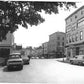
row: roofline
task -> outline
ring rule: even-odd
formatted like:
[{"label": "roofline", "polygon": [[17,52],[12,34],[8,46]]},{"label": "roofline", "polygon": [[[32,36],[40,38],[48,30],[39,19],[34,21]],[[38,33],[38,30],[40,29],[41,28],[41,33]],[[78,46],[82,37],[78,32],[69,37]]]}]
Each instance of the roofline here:
[{"label": "roofline", "polygon": [[84,7],[84,5],[82,6],[75,11],[71,14],[64,20],[66,20],[74,14]]},{"label": "roofline", "polygon": [[49,35],[50,36],[54,34],[60,33],[65,34],[65,32],[64,32],[59,31],[55,32]]}]

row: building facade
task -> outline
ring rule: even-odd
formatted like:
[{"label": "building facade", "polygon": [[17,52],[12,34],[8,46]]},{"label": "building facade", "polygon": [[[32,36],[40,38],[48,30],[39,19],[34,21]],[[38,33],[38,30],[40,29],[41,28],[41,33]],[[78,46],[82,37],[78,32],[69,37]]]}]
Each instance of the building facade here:
[{"label": "building facade", "polygon": [[81,7],[74,12],[65,19],[66,25],[66,54],[68,60],[69,58],[74,56],[77,55],[84,54],[84,6]]},{"label": "building facade", "polygon": [[43,56],[44,58],[48,58],[48,42],[46,42],[42,44],[43,52]]},{"label": "building facade", "polygon": [[52,58],[52,56],[57,57],[61,57],[62,55],[60,54],[64,54],[64,50],[65,42],[65,33],[63,32],[56,32],[54,33],[49,36],[48,49],[48,53]]},{"label": "building facade", "polygon": [[43,53],[43,49],[42,46],[37,47],[35,49],[35,53],[36,57],[40,57],[39,58],[41,57]]},{"label": "building facade", "polygon": [[6,36],[6,40],[2,40],[0,43],[0,57],[5,57],[9,55],[12,51],[13,49],[14,39],[14,35],[9,32],[8,33]]}]

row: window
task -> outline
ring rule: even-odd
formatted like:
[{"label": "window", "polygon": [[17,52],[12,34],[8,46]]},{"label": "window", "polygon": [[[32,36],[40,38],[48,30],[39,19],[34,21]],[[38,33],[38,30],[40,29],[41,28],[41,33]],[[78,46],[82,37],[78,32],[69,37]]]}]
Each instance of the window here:
[{"label": "window", "polygon": [[69,39],[68,40],[69,36],[68,33],[66,36],[66,42],[68,45],[68,41]]},{"label": "window", "polygon": [[64,37],[61,39],[64,40]]},{"label": "window", "polygon": [[84,18],[83,18],[79,20],[78,23],[78,27],[84,26]]},{"label": "window", "polygon": [[70,18],[71,23],[72,22],[72,18]]},{"label": "window", "polygon": [[62,42],[62,46],[64,46],[64,42]]},{"label": "window", "polygon": [[78,23],[78,27],[84,26],[84,21],[82,21]]},{"label": "window", "polygon": [[81,10],[81,15],[83,15],[84,14],[84,10]]},{"label": "window", "polygon": [[72,30],[73,32],[76,28],[76,23],[72,24]]},{"label": "window", "polygon": [[75,37],[75,41],[78,41],[78,32],[77,32]]},{"label": "window", "polygon": [[57,37],[57,40],[60,40],[60,37]]},{"label": "window", "polygon": [[60,46],[60,42],[58,42],[57,45]]},{"label": "window", "polygon": [[80,40],[84,39],[83,38],[83,31],[80,31]]},{"label": "window", "polygon": [[71,43],[71,34],[69,37],[69,43]]},{"label": "window", "polygon": [[77,15],[75,15],[75,20],[77,17]]},{"label": "window", "polygon": [[73,33],[72,38],[72,42],[76,41],[75,40],[75,37]]},{"label": "window", "polygon": [[68,44],[68,39],[66,39],[66,43]]},{"label": "window", "polygon": [[83,11],[81,11],[81,16],[83,13]]},{"label": "window", "polygon": [[71,26],[69,25],[68,27],[67,25],[66,32],[70,32],[71,30]]}]

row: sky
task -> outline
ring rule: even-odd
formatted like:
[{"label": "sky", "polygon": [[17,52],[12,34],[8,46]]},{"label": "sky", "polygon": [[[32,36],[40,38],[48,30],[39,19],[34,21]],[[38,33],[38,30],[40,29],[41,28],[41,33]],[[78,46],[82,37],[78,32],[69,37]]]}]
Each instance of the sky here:
[{"label": "sky", "polygon": [[51,15],[42,13],[42,17],[45,18],[45,22],[40,24],[41,25],[35,26],[31,26],[33,27],[28,26],[28,29],[26,29],[21,26],[19,26],[19,28],[14,34],[15,40],[14,40],[16,44],[21,45],[24,47],[30,46],[34,47],[38,47],[42,45],[42,43],[48,42],[49,40],[49,35],[51,35],[53,33],[60,31],[61,32],[65,32],[65,18],[67,17],[76,10],[83,5],[84,2],[81,1],[80,3],[77,3],[77,8],[71,8],[70,12],[69,10],[67,11],[61,10],[60,8],[59,13],[60,14],[53,14]]}]

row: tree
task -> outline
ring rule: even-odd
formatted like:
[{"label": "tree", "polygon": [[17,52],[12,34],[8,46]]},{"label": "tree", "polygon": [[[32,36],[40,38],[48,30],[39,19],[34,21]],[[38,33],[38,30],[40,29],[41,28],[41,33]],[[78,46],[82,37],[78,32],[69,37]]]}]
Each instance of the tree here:
[{"label": "tree", "polygon": [[45,21],[44,18],[41,17],[40,13],[42,10],[46,11],[44,12],[49,14],[56,13],[54,14],[58,13],[58,7],[62,7],[65,6],[67,10],[68,9],[72,6],[75,7],[76,7],[76,2],[44,2],[28,1],[0,1],[0,41],[3,41],[1,40],[6,39],[6,34],[10,31],[12,33],[18,29],[18,25],[22,25],[24,28],[28,28],[28,24],[32,26],[32,25],[36,25],[36,26],[41,23]]}]

